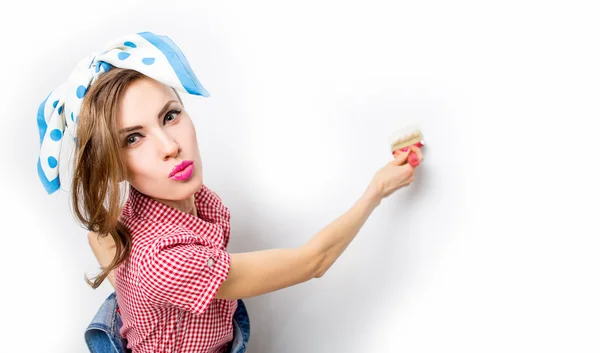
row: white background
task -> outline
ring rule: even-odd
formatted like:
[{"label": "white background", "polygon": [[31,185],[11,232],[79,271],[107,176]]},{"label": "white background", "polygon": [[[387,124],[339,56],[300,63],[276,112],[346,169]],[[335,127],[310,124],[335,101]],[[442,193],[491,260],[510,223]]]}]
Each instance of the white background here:
[{"label": "white background", "polygon": [[220,194],[232,212],[232,252],[298,246],[351,206],[364,190],[374,173],[389,160],[388,134],[407,123],[420,124],[426,139],[425,160],[414,183],[383,202],[344,254],[323,278],[246,301],[251,315],[252,334],[249,352],[600,352],[600,333],[598,138],[600,83],[599,12],[590,1],[374,1],[365,2],[298,1],[54,1],[35,3],[21,1],[3,5],[0,16],[2,37],[0,48],[2,130],[2,246],[0,252],[2,283],[2,351],[45,352],[86,352],[83,331],[111,289],[108,281],[94,291],[83,280],[84,274],[96,275],[98,267],[86,240],[86,231],[75,223],[66,193],[47,195],[37,177],[36,167],[39,145],[36,116],[39,103],[67,77],[79,59],[121,35],[146,30],[169,36],[181,47],[211,98],[186,97],[187,106],[196,123],[206,183]]}]

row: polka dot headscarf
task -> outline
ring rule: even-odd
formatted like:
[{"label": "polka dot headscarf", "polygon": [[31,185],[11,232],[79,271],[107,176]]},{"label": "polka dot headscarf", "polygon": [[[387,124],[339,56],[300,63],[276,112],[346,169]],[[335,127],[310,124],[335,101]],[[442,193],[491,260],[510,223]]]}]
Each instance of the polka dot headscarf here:
[{"label": "polka dot headscarf", "polygon": [[75,143],[76,130],[82,100],[89,86],[94,83],[100,74],[109,70],[114,67],[133,69],[181,92],[207,97],[211,96],[198,80],[184,55],[177,45],[167,36],[157,35],[150,32],[142,32],[118,38],[107,44],[102,53],[92,53],[81,60],[66,82],[54,89],[39,106],[37,117],[37,121],[40,137],[40,153],[37,165],[38,174],[41,181],[48,194],[52,194],[60,188],[60,156],[68,133]]}]

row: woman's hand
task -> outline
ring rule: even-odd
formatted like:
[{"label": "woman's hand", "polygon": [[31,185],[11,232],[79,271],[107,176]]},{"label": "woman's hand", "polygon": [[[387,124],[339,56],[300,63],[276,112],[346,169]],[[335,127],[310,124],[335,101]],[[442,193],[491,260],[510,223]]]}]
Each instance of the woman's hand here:
[{"label": "woman's hand", "polygon": [[420,161],[424,160],[421,150],[415,146],[410,146],[406,152],[398,152],[395,158],[385,166],[378,171],[372,180],[369,186],[381,199],[385,198],[401,188],[407,186],[413,181],[416,167],[414,167],[407,163],[408,157],[411,152],[415,152]]}]

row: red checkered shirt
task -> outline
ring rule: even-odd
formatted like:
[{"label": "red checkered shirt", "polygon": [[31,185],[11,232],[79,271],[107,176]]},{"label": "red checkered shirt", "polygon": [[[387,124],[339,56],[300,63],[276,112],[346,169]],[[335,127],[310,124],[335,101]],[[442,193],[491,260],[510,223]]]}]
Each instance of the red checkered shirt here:
[{"label": "red checkered shirt", "polygon": [[230,267],[230,256],[226,251],[230,234],[230,211],[223,205],[219,196],[204,185],[194,195],[199,217],[188,214],[154,200],[131,187],[128,199],[122,213],[121,220],[132,233],[132,247],[129,259],[115,270],[116,295],[123,323],[120,333],[128,342],[128,347],[135,353],[178,352],[182,353],[223,352],[233,337],[233,317],[238,301],[213,298],[221,283],[227,278]]}]

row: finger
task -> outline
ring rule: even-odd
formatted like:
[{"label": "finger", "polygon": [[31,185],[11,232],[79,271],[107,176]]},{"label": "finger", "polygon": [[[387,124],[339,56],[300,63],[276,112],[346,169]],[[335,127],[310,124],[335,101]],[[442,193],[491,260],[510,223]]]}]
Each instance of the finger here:
[{"label": "finger", "polygon": [[401,168],[406,168],[400,173],[402,174],[400,182],[399,187],[403,187],[407,186],[412,183],[415,177],[416,168],[412,167],[409,163],[405,165],[401,166]]},{"label": "finger", "polygon": [[412,150],[401,151],[403,150],[397,150],[393,153],[395,158],[394,159],[391,163],[395,165],[401,165],[405,164],[409,155],[411,151]]},{"label": "finger", "polygon": [[415,153],[418,156],[419,160],[419,161],[423,161],[423,156],[422,152],[420,148],[414,145],[413,145],[409,147],[411,151]]}]

